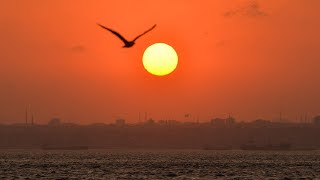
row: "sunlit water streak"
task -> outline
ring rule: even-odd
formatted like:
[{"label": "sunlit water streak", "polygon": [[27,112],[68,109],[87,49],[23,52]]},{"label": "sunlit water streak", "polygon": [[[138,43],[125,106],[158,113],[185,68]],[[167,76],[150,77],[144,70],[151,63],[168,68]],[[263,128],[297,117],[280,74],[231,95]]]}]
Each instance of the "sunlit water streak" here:
[{"label": "sunlit water streak", "polygon": [[304,178],[320,178],[320,151],[288,151],[274,152],[226,151],[168,150],[155,151],[149,150],[100,150],[78,151],[71,151],[9,150],[11,151],[2,150],[0,153],[0,178],[11,178],[16,179],[21,178],[42,179],[46,179],[50,178],[55,179],[166,179],[170,178],[179,179],[259,179],[272,178],[281,179]]}]

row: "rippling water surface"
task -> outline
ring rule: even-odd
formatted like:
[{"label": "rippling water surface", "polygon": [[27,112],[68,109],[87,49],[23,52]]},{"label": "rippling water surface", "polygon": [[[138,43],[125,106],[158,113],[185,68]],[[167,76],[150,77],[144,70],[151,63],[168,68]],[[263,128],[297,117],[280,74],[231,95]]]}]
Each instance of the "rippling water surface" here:
[{"label": "rippling water surface", "polygon": [[174,151],[170,150],[166,151],[148,151],[100,150],[78,151],[22,151],[8,151],[2,150],[0,153],[0,178],[12,178],[16,179],[20,178],[43,179],[53,178],[56,179],[139,179],[166,179],[170,178],[179,179],[263,179],[267,178],[274,179],[309,178],[316,179],[320,178],[320,151],[272,152],[229,151],[196,151],[188,150]]}]

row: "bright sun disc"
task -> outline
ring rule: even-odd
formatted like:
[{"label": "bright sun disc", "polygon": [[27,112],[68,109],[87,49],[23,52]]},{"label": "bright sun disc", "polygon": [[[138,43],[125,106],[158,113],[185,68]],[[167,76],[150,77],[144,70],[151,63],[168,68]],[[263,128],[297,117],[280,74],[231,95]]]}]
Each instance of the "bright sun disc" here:
[{"label": "bright sun disc", "polygon": [[170,46],[164,43],[157,43],[148,47],[145,51],[143,55],[143,64],[145,69],[150,73],[154,75],[161,76],[167,75],[174,71],[176,69],[178,62],[178,56],[175,50]]}]

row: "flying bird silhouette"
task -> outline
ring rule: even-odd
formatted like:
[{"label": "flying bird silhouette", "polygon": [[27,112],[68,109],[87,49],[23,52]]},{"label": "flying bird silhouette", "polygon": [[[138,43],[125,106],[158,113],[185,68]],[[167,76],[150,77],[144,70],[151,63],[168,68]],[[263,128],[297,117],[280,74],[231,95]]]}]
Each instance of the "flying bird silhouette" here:
[{"label": "flying bird silhouette", "polygon": [[105,29],[109,31],[115,35],[122,40],[125,45],[124,44],[123,48],[128,48],[132,47],[135,43],[136,40],[150,31],[156,27],[156,24],[154,25],[149,29],[143,33],[139,35],[136,37],[131,41],[126,40],[124,37],[117,32],[100,24],[98,22],[97,25],[98,25],[104,29]]}]

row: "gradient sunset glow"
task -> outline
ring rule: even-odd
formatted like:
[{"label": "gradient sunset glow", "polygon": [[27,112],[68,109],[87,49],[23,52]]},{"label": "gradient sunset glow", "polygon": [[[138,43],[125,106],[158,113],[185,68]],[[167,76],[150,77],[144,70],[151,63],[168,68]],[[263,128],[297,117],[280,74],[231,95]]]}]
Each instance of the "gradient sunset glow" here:
[{"label": "gradient sunset glow", "polygon": [[[130,122],[138,122],[139,113],[148,112],[148,117],[156,119],[175,119],[181,121],[194,121],[193,117],[199,116],[201,121],[207,121],[214,117],[227,117],[229,113],[239,120],[248,121],[259,118],[276,119],[281,111],[284,118],[295,121],[306,114],[311,117],[320,113],[320,85],[319,81],[320,63],[320,20],[320,1],[312,0],[201,0],[171,0],[151,1],[147,0],[131,1],[127,0],[111,1],[80,1],[76,0],[60,1],[47,0],[13,1],[0,1],[0,86],[0,123],[14,123],[23,121],[26,106],[30,104],[38,123],[45,123],[53,117],[58,117],[67,122],[87,123],[102,122],[113,122],[115,118],[121,117]],[[159,77],[147,72],[142,62],[145,50],[150,46],[161,41],[174,48],[178,55],[179,59],[176,69],[166,76]],[[121,48],[123,43],[97,26],[96,22],[112,27],[126,37],[134,37],[154,24],[158,24],[156,28],[137,42],[132,48]],[[189,119],[183,115],[192,114]]]}]

